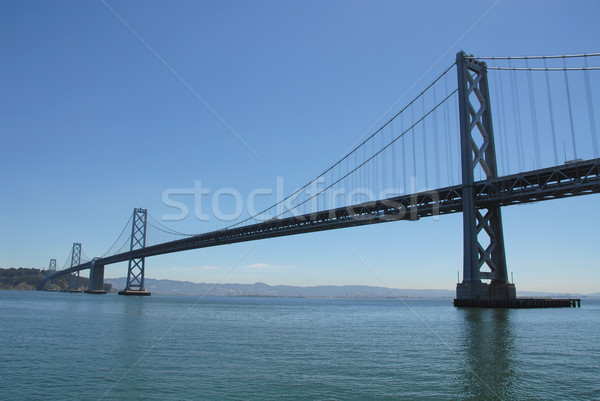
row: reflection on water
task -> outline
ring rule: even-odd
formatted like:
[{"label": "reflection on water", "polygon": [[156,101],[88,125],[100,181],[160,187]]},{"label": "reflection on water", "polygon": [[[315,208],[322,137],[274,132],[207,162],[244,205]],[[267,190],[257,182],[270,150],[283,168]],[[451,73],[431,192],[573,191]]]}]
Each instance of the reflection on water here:
[{"label": "reflection on water", "polygon": [[492,399],[515,399],[514,389],[515,373],[512,364],[515,354],[515,339],[512,331],[511,314],[511,309],[489,309],[465,308],[460,310],[463,316],[460,342],[465,358],[466,365],[460,374],[463,379],[463,394],[469,399],[485,400]]},{"label": "reflection on water", "polygon": [[143,299],[133,297],[125,300],[119,306],[122,310],[116,316],[120,322],[115,325],[119,333],[115,333],[118,340],[119,354],[123,356],[122,361],[125,366],[132,364],[141,356],[145,348],[149,346],[151,341],[148,337],[150,329],[147,324],[145,311],[148,307]]},{"label": "reflection on water", "polygon": [[402,301],[411,308],[401,307],[398,300],[350,299],[215,298],[198,300],[181,297],[128,298],[109,295],[98,297],[82,294],[0,291],[0,399],[52,399],[115,400],[215,399],[272,400],[288,399],[409,400],[469,399],[474,400],[578,400],[598,399],[599,386],[600,301],[586,299],[585,307],[529,310],[486,310],[454,308],[447,299]]}]

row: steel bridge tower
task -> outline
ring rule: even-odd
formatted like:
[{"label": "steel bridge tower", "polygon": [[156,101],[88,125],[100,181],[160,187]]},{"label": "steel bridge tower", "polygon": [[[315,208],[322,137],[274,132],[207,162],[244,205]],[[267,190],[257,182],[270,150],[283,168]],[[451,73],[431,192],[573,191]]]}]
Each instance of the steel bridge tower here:
[{"label": "steel bridge tower", "polygon": [[135,251],[144,248],[146,245],[147,209],[136,208],[133,212],[129,262],[126,288],[118,293],[120,295],[150,295],[151,293],[145,290],[144,285],[145,263],[145,257],[135,257]]},{"label": "steel bridge tower", "polygon": [[[49,263],[48,271],[48,275],[50,275],[56,272],[57,268],[56,267],[56,259],[52,258]],[[51,280],[46,290],[49,291],[56,291],[55,284],[55,279]]]},{"label": "steel bridge tower", "polygon": [[[498,177],[487,72],[487,67],[485,63],[459,52],[456,59],[458,79],[458,87],[462,176],[463,232],[464,247],[463,280],[457,286],[457,299],[479,299],[496,300],[517,298],[515,287],[508,280],[502,224],[501,209],[499,205],[477,206],[474,190],[474,171],[481,168],[487,181]],[[488,285],[482,279],[492,280]]]},{"label": "steel bridge tower", "polygon": [[[79,288],[79,283],[80,271],[76,271],[78,272],[69,274],[69,279],[67,291],[70,292],[83,292]],[[73,243],[72,251],[71,256],[71,267],[80,265],[81,259],[81,243]]]}]

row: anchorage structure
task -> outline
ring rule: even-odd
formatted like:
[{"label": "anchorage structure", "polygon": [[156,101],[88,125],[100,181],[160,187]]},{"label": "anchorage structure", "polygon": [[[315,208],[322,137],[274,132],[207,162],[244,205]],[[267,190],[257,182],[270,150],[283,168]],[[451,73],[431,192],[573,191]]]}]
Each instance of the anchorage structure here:
[{"label": "anchorage structure", "polygon": [[[498,177],[486,64],[460,52],[457,57],[460,133],[462,172],[463,235],[464,241],[463,281],[457,285],[457,299],[511,299],[516,298],[515,286],[508,281],[500,205],[490,205],[486,208],[476,207],[474,188],[474,171],[481,168],[487,181]],[[481,279],[491,279],[490,284],[483,283]]]},{"label": "anchorage structure", "polygon": [[146,291],[144,287],[145,261],[145,257],[134,257],[134,251],[146,247],[147,209],[136,208],[133,212],[132,225],[132,230],[130,246],[130,254],[128,268],[127,284],[125,289],[119,292],[119,295],[150,295],[151,293]]}]

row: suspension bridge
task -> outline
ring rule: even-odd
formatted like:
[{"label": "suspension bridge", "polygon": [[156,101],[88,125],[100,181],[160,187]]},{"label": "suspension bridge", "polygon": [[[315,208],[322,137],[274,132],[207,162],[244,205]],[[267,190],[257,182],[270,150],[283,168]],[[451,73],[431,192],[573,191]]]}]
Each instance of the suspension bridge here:
[{"label": "suspension bridge", "polygon": [[104,267],[119,262],[128,262],[127,283],[122,295],[151,295],[144,287],[145,261],[148,257],[182,251],[275,237],[456,213],[463,214],[463,280],[457,286],[456,306],[506,306],[516,299],[516,286],[508,281],[501,210],[505,206],[600,193],[600,150],[596,125],[598,97],[599,67],[587,63],[600,60],[600,53],[518,57],[475,57],[459,52],[451,65],[412,100],[317,177],[270,207],[225,228],[201,234],[184,234],[169,228],[140,208],[136,208],[114,244],[102,257],[89,258],[83,253],[80,243],[75,243],[63,268],[58,271],[55,259],[51,259],[48,276],[38,289],[43,289],[60,276],[68,275],[70,290],[79,290],[78,278],[82,270],[90,270],[88,293],[104,293]]}]

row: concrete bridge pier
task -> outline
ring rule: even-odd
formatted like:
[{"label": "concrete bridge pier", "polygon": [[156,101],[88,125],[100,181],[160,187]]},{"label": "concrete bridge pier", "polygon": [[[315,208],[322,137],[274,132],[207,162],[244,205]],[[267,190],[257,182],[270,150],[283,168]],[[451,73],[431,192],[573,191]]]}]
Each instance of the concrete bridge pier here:
[{"label": "concrete bridge pier", "polygon": [[106,290],[104,288],[104,270],[105,266],[100,264],[96,264],[96,258],[91,263],[89,282],[88,289],[84,292],[92,294],[106,294]]},{"label": "concrete bridge pier", "polygon": [[481,282],[462,282],[457,285],[457,299],[494,300],[503,300],[516,298],[516,288],[514,284],[510,283],[493,283],[488,284]]}]

